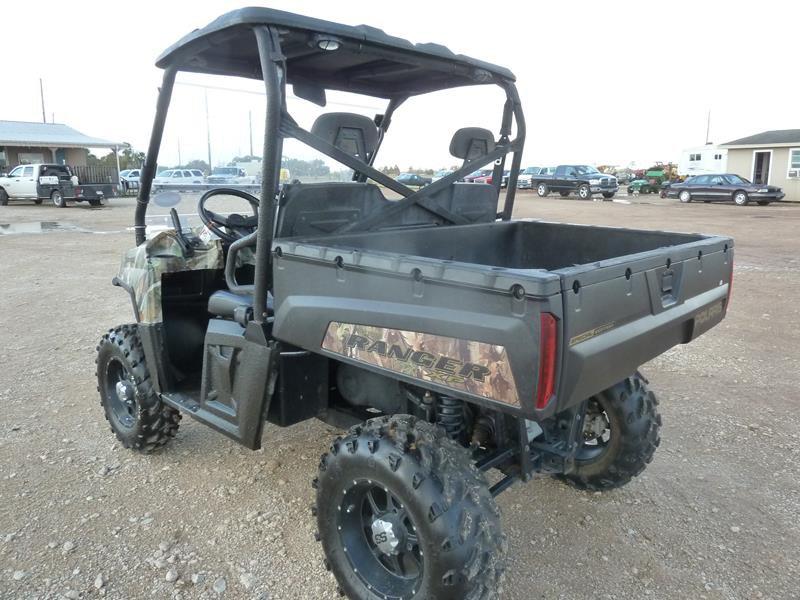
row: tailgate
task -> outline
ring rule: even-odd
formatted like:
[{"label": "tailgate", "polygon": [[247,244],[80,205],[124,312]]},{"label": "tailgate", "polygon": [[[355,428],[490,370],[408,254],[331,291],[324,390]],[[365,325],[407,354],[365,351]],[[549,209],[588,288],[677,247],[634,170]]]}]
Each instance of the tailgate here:
[{"label": "tailgate", "polygon": [[635,371],[639,366],[678,344],[688,343],[721,321],[726,312],[733,265],[733,241],[723,237],[709,237],[697,241],[562,270],[564,346],[559,393],[559,409],[579,402],[609,387]]}]

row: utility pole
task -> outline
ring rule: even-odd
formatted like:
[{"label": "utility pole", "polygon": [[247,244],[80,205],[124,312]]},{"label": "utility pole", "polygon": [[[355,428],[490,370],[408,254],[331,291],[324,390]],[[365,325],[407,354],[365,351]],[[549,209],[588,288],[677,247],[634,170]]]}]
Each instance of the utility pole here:
[{"label": "utility pole", "polygon": [[40,95],[41,101],[42,115],[43,123],[46,123],[46,115],[44,99],[43,88],[43,83],[42,78],[39,78],[40,88]]},{"label": "utility pole", "polygon": [[707,116],[707,124],[706,139],[705,141],[706,145],[709,144],[710,130],[710,119],[711,111],[709,108]]},{"label": "utility pole", "polygon": [[249,111],[249,141],[250,155],[252,158],[253,154],[253,145],[252,122],[252,111]]},{"label": "utility pole", "polygon": [[207,133],[208,155],[208,160],[209,170],[212,170],[211,140],[210,134],[209,115],[208,101],[207,90],[205,90],[205,103],[206,117]]}]

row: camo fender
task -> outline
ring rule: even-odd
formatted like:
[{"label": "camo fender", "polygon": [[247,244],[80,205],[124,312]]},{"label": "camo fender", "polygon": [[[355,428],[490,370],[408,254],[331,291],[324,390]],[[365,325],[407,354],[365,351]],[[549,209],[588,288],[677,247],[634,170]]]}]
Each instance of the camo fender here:
[{"label": "camo fender", "polygon": [[220,240],[215,238],[210,240],[207,244],[196,247],[193,256],[184,258],[181,247],[173,230],[166,230],[159,233],[139,246],[128,251],[123,257],[118,278],[133,290],[142,323],[160,323],[163,319],[161,301],[161,278],[164,273],[223,268],[223,252]]}]

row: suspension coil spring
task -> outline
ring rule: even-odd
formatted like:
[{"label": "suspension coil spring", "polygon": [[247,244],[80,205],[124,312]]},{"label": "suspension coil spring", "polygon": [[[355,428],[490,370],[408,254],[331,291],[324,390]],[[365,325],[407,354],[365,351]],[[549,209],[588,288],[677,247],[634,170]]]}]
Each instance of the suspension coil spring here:
[{"label": "suspension coil spring", "polygon": [[459,441],[464,437],[464,433],[466,429],[465,416],[465,409],[463,401],[447,396],[439,396],[436,406],[436,421],[438,425],[442,427],[450,438]]}]

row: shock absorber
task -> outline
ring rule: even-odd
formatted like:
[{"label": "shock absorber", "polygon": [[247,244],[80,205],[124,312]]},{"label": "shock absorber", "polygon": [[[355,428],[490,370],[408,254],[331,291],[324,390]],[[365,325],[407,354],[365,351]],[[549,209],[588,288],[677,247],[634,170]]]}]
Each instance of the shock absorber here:
[{"label": "shock absorber", "polygon": [[436,423],[443,428],[451,439],[462,442],[464,438],[466,429],[466,422],[465,407],[463,401],[447,396],[438,396],[436,407]]}]

